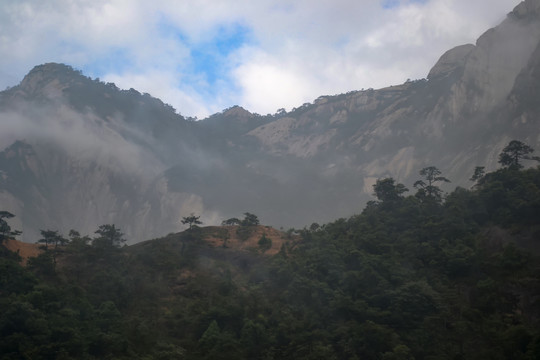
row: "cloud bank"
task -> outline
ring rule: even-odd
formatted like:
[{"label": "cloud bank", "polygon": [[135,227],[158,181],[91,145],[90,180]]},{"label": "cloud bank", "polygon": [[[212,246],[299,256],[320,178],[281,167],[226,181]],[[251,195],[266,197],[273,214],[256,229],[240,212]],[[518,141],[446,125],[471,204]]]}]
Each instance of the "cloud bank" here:
[{"label": "cloud bank", "polygon": [[33,66],[46,62],[63,62],[82,70],[85,74],[115,83],[122,88],[134,88],[160,98],[185,115],[203,117],[236,104],[261,114],[272,113],[281,107],[289,109],[311,101],[321,95],[333,94],[366,88],[377,88],[425,77],[440,55],[451,47],[472,42],[486,30],[498,24],[520,0],[341,0],[297,1],[275,0],[245,1],[231,0],[186,0],[182,1],[164,0],[147,1],[141,0],[43,0],[3,0],[0,8],[0,89],[17,84]]}]

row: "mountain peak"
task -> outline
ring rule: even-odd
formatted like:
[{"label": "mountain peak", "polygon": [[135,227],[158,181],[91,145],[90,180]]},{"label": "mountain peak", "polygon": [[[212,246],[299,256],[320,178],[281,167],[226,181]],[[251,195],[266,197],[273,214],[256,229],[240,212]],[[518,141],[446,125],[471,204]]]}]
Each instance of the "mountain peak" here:
[{"label": "mountain peak", "polygon": [[75,79],[83,77],[82,73],[68,65],[57,63],[48,63],[36,66],[24,77],[19,86],[20,89],[31,95],[44,91],[49,96],[53,95],[64,88]]},{"label": "mountain peak", "polygon": [[464,45],[458,46],[444,53],[429,73],[427,77],[430,81],[435,78],[440,78],[449,76],[457,70],[465,65],[466,60],[470,53],[474,50],[475,46],[471,44]]},{"label": "mountain peak", "polygon": [[76,77],[83,76],[80,70],[75,70],[72,66],[60,63],[51,62],[35,66],[24,78],[21,83],[21,85],[26,82],[30,81],[35,78],[55,78],[64,79]]},{"label": "mountain peak", "polygon": [[250,117],[252,114],[241,106],[235,105],[223,111],[223,115],[227,117]]},{"label": "mountain peak", "polygon": [[72,66],[65,64],[61,63],[49,62],[50,63],[39,64],[41,65],[37,65],[27,74],[30,75],[35,73],[44,72],[52,72],[59,73],[63,72],[65,73],[67,72],[80,73],[79,71],[75,70]]},{"label": "mountain peak", "polygon": [[509,15],[511,17],[521,18],[536,17],[540,15],[540,0],[526,0],[519,3]]}]

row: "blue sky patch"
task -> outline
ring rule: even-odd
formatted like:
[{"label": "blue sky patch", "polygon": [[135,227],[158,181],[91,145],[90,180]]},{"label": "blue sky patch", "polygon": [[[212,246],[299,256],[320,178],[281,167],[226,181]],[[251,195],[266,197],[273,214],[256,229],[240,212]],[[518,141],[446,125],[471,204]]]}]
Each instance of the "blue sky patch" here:
[{"label": "blue sky patch", "polygon": [[128,49],[118,48],[114,48],[104,52],[101,56],[97,56],[93,59],[88,59],[90,60],[86,63],[80,66],[83,73],[93,78],[104,76],[104,75],[114,73],[123,73],[125,69],[129,69],[133,64],[133,57]]},{"label": "blue sky patch", "polygon": [[230,72],[232,65],[229,56],[235,51],[247,44],[254,44],[253,31],[247,26],[240,23],[226,24],[218,25],[215,29],[211,30],[212,36],[207,37],[202,41],[196,42],[184,33],[177,27],[173,24],[164,20],[159,22],[159,31],[162,36],[172,38],[186,46],[190,52],[190,59],[188,63],[184,63],[178,64],[178,68],[182,74],[182,78],[181,82],[189,86],[193,86],[203,96],[209,98],[216,97],[218,93],[223,92],[223,87],[225,83],[229,87],[234,87],[234,82],[230,77]]},{"label": "blue sky patch", "polygon": [[252,34],[250,29],[239,24],[235,24],[231,26],[221,26],[217,29],[216,34],[210,41],[190,46],[194,72],[198,74],[204,74],[207,82],[211,85],[223,78],[226,78],[229,71],[228,56],[246,44],[252,43]]},{"label": "blue sky patch", "polygon": [[[400,3],[405,3],[403,0],[382,0],[382,7],[385,9],[390,9],[398,7],[402,4]],[[406,3],[417,3],[423,4],[428,2],[430,0],[407,0]]]},{"label": "blue sky patch", "polygon": [[400,1],[398,0],[384,0],[382,3],[382,7],[386,9],[393,8],[399,6]]}]

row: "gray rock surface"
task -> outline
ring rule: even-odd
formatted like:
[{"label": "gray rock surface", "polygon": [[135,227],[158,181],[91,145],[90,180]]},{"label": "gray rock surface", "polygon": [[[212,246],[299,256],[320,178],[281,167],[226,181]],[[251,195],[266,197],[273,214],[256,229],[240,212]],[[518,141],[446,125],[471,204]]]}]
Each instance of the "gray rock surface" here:
[{"label": "gray rock surface", "polygon": [[485,32],[476,43],[456,47],[444,53],[425,78],[382,89],[359,91],[333,96],[324,96],[289,112],[280,112],[272,116],[259,116],[239,107],[233,107],[201,121],[186,119],[159,100],[133,90],[125,91],[86,77],[66,65],[46,64],[36,67],[15,87],[0,93],[0,156],[0,208],[16,214],[12,227],[24,230],[24,241],[36,242],[40,229],[53,229],[67,233],[71,228],[90,235],[101,224],[114,223],[122,229],[130,243],[180,230],[182,217],[195,212],[208,225],[249,212],[256,213],[265,225],[301,227],[358,213],[371,198],[372,186],[378,178],[391,176],[411,189],[421,167],[435,165],[453,182],[445,190],[473,185],[468,181],[475,166],[486,166],[488,170],[496,169],[499,151],[512,139],[518,139],[540,150],[540,0],[527,0],[518,5],[499,26]]}]

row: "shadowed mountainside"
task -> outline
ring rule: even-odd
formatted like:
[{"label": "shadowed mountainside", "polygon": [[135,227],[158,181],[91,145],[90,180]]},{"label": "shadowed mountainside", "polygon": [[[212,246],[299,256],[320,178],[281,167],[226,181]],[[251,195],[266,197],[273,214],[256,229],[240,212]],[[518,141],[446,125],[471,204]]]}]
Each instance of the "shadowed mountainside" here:
[{"label": "shadowed mountainside", "polygon": [[445,53],[425,78],[382,89],[359,91],[333,96],[324,96],[290,111],[262,116],[236,106],[201,121],[187,119],[159,100],[135,90],[120,90],[113,84],[93,80],[65,65],[51,63],[35,67],[19,85],[0,93],[0,187],[0,202],[3,208],[17,215],[16,227],[23,230],[26,241],[35,241],[40,229],[54,227],[66,233],[71,226],[87,234],[101,224],[116,223],[124,230],[131,243],[182,229],[179,219],[192,213],[199,214],[206,225],[218,224],[221,220],[248,211],[255,213],[266,223],[278,227],[302,227],[315,221],[322,222],[356,213],[370,197],[375,179],[390,176],[409,187],[419,178],[418,170],[434,164],[456,185],[471,186],[468,180],[476,165],[494,169],[501,149],[512,139],[518,139],[540,150],[538,92],[540,64],[540,0],[526,0],[516,7],[500,25],[484,33],[476,43],[457,47]]}]

